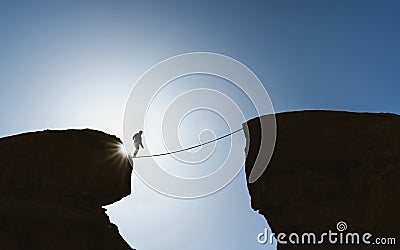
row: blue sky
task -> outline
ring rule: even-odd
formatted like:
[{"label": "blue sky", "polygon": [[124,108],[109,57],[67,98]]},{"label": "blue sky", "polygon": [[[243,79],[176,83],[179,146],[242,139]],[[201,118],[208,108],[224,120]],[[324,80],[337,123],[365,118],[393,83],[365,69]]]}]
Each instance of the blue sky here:
[{"label": "blue sky", "polygon": [[[122,121],[125,102],[135,81],[152,65],[177,54],[196,51],[207,51],[221,53],[237,59],[253,70],[265,85],[277,112],[308,109],[326,109],[356,111],[400,113],[400,99],[398,95],[400,88],[400,28],[400,3],[396,1],[260,1],[250,3],[246,1],[199,1],[195,2],[181,1],[6,1],[0,3],[0,137],[32,130],[91,127],[122,137]],[[181,201],[159,196],[135,179],[133,201],[125,200],[118,207],[110,208],[111,219],[117,223],[126,239],[140,249],[157,249],[158,245],[172,244],[173,249],[187,249],[187,245],[196,238],[204,238],[217,249],[260,249],[252,242],[254,233],[265,225],[265,221],[250,210],[243,174],[231,185],[216,195],[197,201]],[[170,235],[151,242],[152,234],[170,229],[175,226]],[[172,210],[180,211],[181,219],[170,214]],[[229,235],[232,242],[220,239]],[[199,249],[208,245],[198,242]],[[143,222],[153,226],[143,227]]]}]

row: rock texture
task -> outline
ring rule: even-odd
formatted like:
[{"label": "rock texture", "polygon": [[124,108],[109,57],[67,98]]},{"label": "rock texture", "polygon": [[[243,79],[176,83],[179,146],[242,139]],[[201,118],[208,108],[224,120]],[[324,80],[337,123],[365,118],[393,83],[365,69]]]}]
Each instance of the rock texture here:
[{"label": "rock texture", "polygon": [[66,130],[64,131],[47,131],[23,134],[0,139],[0,249],[42,249],[88,249],[132,249],[121,237],[116,226],[110,222],[102,206],[115,202],[131,193],[131,175],[132,169],[127,159],[118,149],[121,142],[118,138],[94,130]]},{"label": "rock texture", "polygon": [[[371,241],[378,237],[395,237],[397,242],[396,246],[358,245],[335,245],[327,244],[315,246],[305,245],[277,245],[279,249],[400,249],[400,199],[400,116],[391,114],[378,114],[323,111],[303,111],[277,114],[277,141],[273,156],[265,172],[254,184],[248,184],[252,207],[265,217],[274,232],[296,233],[309,232],[321,233],[330,230],[337,233],[336,224],[340,221],[346,222],[348,227],[344,232],[369,232],[373,235]],[[261,117],[244,124],[249,149],[246,161],[246,175],[250,174],[260,143],[260,120],[268,117]]]}]

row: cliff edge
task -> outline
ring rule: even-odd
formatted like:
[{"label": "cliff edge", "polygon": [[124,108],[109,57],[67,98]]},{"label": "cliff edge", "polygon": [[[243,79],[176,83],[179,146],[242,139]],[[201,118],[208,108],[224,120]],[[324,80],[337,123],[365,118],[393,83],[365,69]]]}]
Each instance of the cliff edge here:
[{"label": "cliff edge", "polygon": [[132,168],[124,155],[120,153],[121,141],[116,137],[98,131],[84,130],[45,131],[21,134],[0,139],[0,249],[84,249],[132,249],[119,234],[117,227],[111,223],[102,206],[115,202],[131,193],[131,176]]},{"label": "cliff edge", "polygon": [[[288,235],[293,232],[299,233],[312,232],[319,235],[330,230],[339,234],[337,223],[341,221],[347,223],[347,228],[342,233],[357,232],[361,235],[366,232],[372,233],[371,245],[343,244],[330,244],[327,238],[321,245],[299,244],[279,244],[277,249],[366,249],[379,248],[398,249],[399,244],[400,220],[400,116],[392,114],[380,114],[325,111],[303,111],[297,112],[283,113],[276,115],[277,127],[277,140],[273,156],[265,172],[254,184],[248,184],[252,207],[265,217],[274,233],[284,232]],[[247,142],[246,174],[249,175],[255,161],[261,140],[260,135],[260,119],[267,119],[267,116],[248,121],[244,126]],[[378,237],[395,238],[396,244],[377,245],[374,241]]]}]

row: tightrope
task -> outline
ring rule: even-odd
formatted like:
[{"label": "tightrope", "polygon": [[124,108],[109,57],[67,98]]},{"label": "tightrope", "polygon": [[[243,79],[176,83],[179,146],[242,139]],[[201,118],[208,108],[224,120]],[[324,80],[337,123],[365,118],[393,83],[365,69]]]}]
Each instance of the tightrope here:
[{"label": "tightrope", "polygon": [[136,157],[133,157],[133,159],[144,158],[157,157],[166,155],[173,154],[185,151],[199,147],[216,141],[220,140],[224,138],[232,135],[244,129],[242,128],[239,129],[234,131],[230,133],[207,142],[203,143],[193,146],[170,152],[163,153],[157,154],[140,156]]}]

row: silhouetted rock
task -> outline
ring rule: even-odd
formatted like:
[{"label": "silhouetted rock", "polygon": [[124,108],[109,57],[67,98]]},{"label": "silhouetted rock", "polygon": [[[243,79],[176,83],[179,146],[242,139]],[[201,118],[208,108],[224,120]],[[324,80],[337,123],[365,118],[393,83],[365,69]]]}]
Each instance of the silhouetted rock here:
[{"label": "silhouetted rock", "polygon": [[68,249],[132,249],[119,234],[117,227],[110,222],[102,206],[117,201],[131,193],[131,176],[132,168],[124,155],[120,153],[119,148],[121,141],[117,138],[98,131],[82,130],[48,131],[29,133],[7,137],[0,139],[0,187],[1,191],[0,202],[0,249],[47,249],[51,250]]},{"label": "silhouetted rock", "polygon": [[[370,231],[372,242],[375,237],[396,237],[397,246],[385,246],[378,249],[399,249],[400,215],[400,116],[391,114],[379,114],[321,111],[303,111],[277,114],[277,141],[273,156],[268,167],[261,177],[254,184],[248,184],[252,207],[265,217],[275,233],[283,232],[289,234],[293,232],[314,232],[318,235],[329,230],[337,233],[336,224],[340,221],[346,222],[348,227],[343,233],[354,232],[364,233]],[[261,117],[244,124],[249,149],[246,161],[246,175],[250,174],[260,143],[260,120],[268,117]],[[374,248],[378,245],[335,245],[326,244],[317,246],[301,245],[279,245],[277,249],[367,249]],[[328,243],[327,239],[323,242]]]}]

